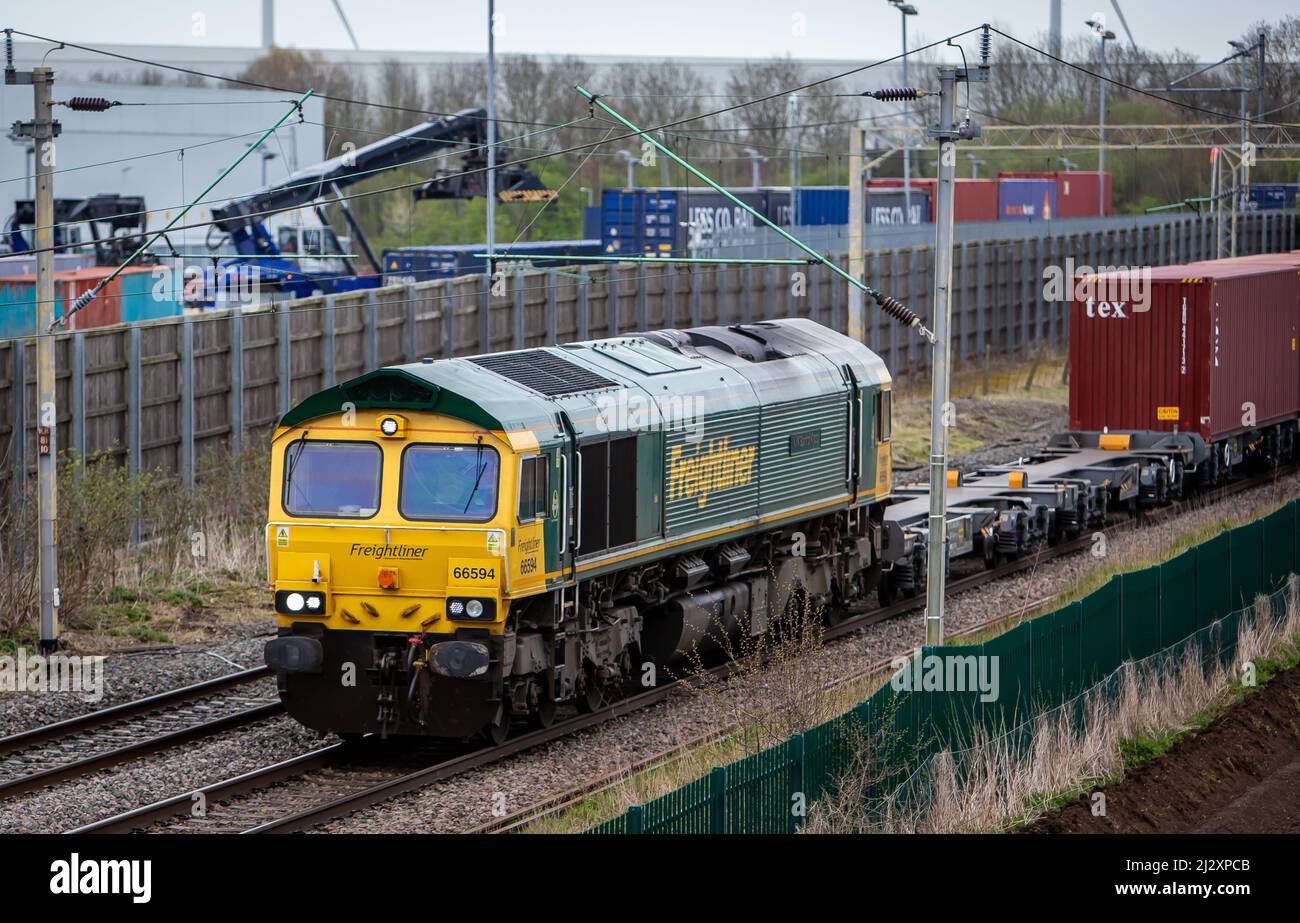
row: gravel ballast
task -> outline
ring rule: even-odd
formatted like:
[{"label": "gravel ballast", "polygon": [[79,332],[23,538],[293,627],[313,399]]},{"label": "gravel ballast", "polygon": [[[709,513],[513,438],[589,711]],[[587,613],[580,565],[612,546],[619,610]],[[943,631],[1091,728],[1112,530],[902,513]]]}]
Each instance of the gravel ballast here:
[{"label": "gravel ballast", "polygon": [[[82,692],[16,692],[0,694],[0,736],[5,736],[232,673],[263,665],[262,649],[268,637],[259,635],[210,645],[133,653],[104,654],[102,700],[90,701]],[[268,633],[275,628],[268,618]]]},{"label": "gravel ballast", "polygon": [[[512,813],[577,786],[616,773],[654,755],[707,734],[723,731],[752,709],[748,697],[779,694],[780,684],[774,680],[768,693],[753,678],[709,695],[682,693],[661,704],[371,808],[320,828],[327,832],[456,832],[485,823],[501,812]],[[0,832],[50,832],[68,829],[316,749],[326,741],[286,717],[278,717],[54,787],[0,803]],[[1118,529],[1109,535],[1104,559],[1085,552],[1044,562],[1019,574],[949,599],[946,628],[951,635],[995,617],[1020,611],[1069,588],[1089,571],[1113,561],[1134,568],[1188,534],[1221,521],[1250,519],[1300,494],[1300,477],[1292,475],[1229,497],[1203,500],[1193,509],[1140,530]],[[0,696],[0,716],[8,733],[260,664],[265,637],[255,636],[216,644],[206,649],[111,655],[106,662],[106,693],[103,702],[90,704],[74,694],[11,694]],[[924,628],[920,611],[863,629],[836,641],[801,662],[799,681],[805,690],[856,675],[882,660],[906,653],[922,643]]]},{"label": "gravel ballast", "polygon": [[[503,810],[509,815],[583,784],[608,776],[705,734],[722,732],[750,709],[732,696],[680,694],[667,702],[371,808],[323,826],[319,832],[461,832],[489,822]],[[952,635],[996,617],[1017,613],[1074,586],[1090,570],[1118,561],[1123,569],[1133,569],[1190,533],[1219,522],[1251,519],[1300,494],[1300,477],[1293,475],[1219,500],[1207,499],[1183,514],[1138,530],[1120,529],[1108,534],[1105,558],[1085,552],[1045,561],[1043,565],[950,598],[946,612],[946,630]],[[808,687],[857,675],[879,662],[915,650],[925,639],[920,611],[871,626],[825,645],[800,677]]]}]

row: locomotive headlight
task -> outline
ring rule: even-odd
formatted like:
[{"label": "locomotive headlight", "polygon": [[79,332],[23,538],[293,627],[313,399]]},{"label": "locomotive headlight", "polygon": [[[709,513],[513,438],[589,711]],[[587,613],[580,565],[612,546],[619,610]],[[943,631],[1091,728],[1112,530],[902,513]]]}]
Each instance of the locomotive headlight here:
[{"label": "locomotive headlight", "polygon": [[298,615],[302,614],[319,617],[326,614],[325,609],[326,593],[318,591],[279,590],[275,592],[274,607],[276,612],[289,615]]},{"label": "locomotive headlight", "polygon": [[405,435],[406,427],[406,419],[400,415],[386,415],[379,420],[378,428],[380,435],[386,438],[399,438]]},{"label": "locomotive headlight", "polygon": [[484,599],[460,597],[454,597],[447,600],[446,609],[447,616],[452,619],[486,622],[495,620],[497,602],[493,599]]}]

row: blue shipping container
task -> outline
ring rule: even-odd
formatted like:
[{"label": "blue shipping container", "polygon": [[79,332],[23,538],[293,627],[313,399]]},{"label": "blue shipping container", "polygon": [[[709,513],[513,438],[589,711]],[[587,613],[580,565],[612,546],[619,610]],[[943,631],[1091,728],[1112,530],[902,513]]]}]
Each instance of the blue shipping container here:
[{"label": "blue shipping container", "polygon": [[1300,189],[1300,184],[1290,183],[1269,183],[1265,184],[1251,184],[1250,189],[1250,202],[1253,207],[1260,210],[1292,209],[1296,206],[1297,190]]},{"label": "blue shipping container", "polygon": [[803,187],[798,190],[798,203],[797,222],[801,225],[844,225],[848,223],[849,196],[847,187]]},{"label": "blue shipping container", "polygon": [[[868,189],[865,202],[867,223],[873,225],[912,225],[929,223],[930,207],[930,194],[914,189],[910,190],[910,212],[908,208],[908,195],[903,189]],[[844,222],[847,223],[847,211]]]},{"label": "blue shipping container", "polygon": [[[386,284],[397,282],[419,282],[466,275],[480,274],[486,271],[486,260],[474,255],[486,252],[486,245],[482,243],[470,244],[417,246],[385,250],[383,254],[384,280]],[[531,255],[562,256],[598,255],[601,251],[600,241],[590,240],[524,242],[512,244],[498,242],[495,249],[497,270],[507,270],[526,263]],[[549,260],[539,265],[544,268],[559,265]]]},{"label": "blue shipping container", "polygon": [[126,323],[178,316],[184,313],[180,295],[172,289],[170,276],[163,276],[157,272],[143,273],[124,272],[119,278],[120,282],[120,321]]},{"label": "blue shipping container", "polygon": [[[36,307],[34,282],[29,280],[15,281],[11,278],[0,280],[0,340],[33,336],[36,331]],[[62,316],[65,302],[66,283],[55,283],[55,316]]]},{"label": "blue shipping container", "polygon": [[582,221],[582,233],[584,239],[598,239],[601,235],[601,210],[598,205],[583,206]]},{"label": "blue shipping container", "polygon": [[[65,330],[82,330],[138,321],[178,316],[183,313],[181,300],[170,274],[164,266],[132,267],[125,270],[81,310],[66,322]],[[29,337],[37,334],[35,282],[32,275],[0,278],[0,339]],[[107,266],[89,269],[57,272],[54,279],[55,317],[62,318],[66,304],[78,298],[111,272]]]},{"label": "blue shipping container", "polygon": [[[761,223],[754,215],[714,190],[706,188],[639,189],[607,189],[602,192],[601,246],[604,254],[635,256],[688,256],[693,246],[709,248],[752,242]],[[789,190],[751,188],[730,191],[741,201],[776,223],[789,222]]]},{"label": "blue shipping container", "polygon": [[1053,178],[1038,179],[1020,178],[1000,178],[998,182],[998,220],[1015,221],[1050,220],[1057,216],[1057,181]]}]

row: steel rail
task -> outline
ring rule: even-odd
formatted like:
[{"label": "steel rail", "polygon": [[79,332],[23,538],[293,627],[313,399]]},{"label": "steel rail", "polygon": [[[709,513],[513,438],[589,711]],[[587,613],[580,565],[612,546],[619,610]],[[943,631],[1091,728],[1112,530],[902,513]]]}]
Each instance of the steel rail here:
[{"label": "steel rail", "polygon": [[263,666],[221,676],[64,720],[30,729],[0,738],[0,756],[5,756],[15,751],[25,749],[76,733],[85,733],[124,719],[138,716],[167,707],[198,699],[273,675],[269,668]]},{"label": "steel rail", "polygon": [[280,714],[285,710],[281,702],[273,701],[152,737],[46,769],[0,782],[0,800],[33,791],[57,782],[68,780],[187,742],[203,738]]}]

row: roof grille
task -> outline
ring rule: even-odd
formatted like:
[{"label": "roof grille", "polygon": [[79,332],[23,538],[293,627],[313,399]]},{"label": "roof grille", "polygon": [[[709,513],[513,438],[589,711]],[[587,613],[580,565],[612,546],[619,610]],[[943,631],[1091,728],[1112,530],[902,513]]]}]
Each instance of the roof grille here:
[{"label": "roof grille", "polygon": [[548,397],[554,397],[614,387],[618,384],[541,348],[521,351],[470,358],[473,363]]}]

